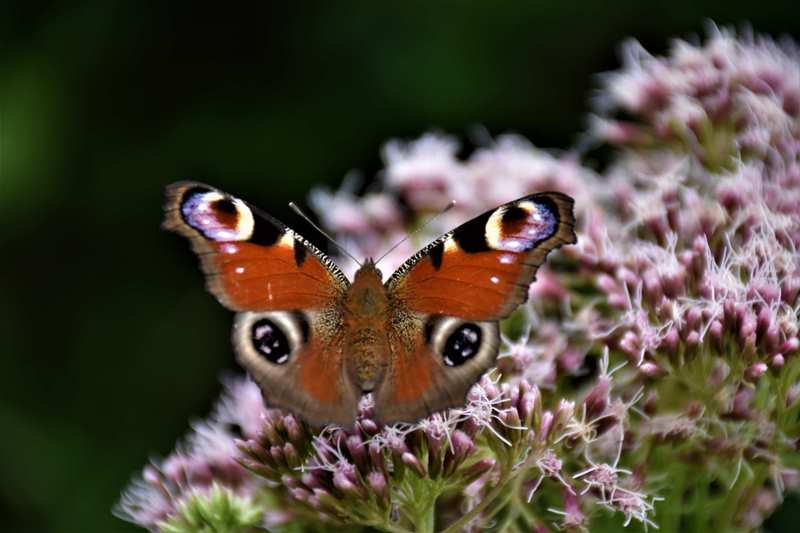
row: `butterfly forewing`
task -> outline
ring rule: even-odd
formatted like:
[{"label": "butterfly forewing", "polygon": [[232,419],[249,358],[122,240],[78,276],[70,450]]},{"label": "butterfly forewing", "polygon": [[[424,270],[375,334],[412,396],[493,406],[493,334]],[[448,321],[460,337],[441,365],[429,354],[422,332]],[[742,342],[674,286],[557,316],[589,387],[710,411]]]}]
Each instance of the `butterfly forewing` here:
[{"label": "butterfly forewing", "polygon": [[256,210],[245,202],[207,185],[194,182],[179,182],[168,187],[164,227],[188,237],[191,241],[194,251],[200,256],[209,289],[223,305],[235,311],[256,310],[322,309],[330,305],[349,286],[346,277],[324,254],[277,220]]},{"label": "butterfly forewing", "polygon": [[575,242],[573,200],[562,193],[551,192],[529,195],[482,214],[435,241],[400,267],[387,282],[387,289],[414,311],[429,314],[444,314],[472,320],[498,320],[506,317],[526,299],[530,283],[534,280],[536,271],[550,251],[563,245]]}]

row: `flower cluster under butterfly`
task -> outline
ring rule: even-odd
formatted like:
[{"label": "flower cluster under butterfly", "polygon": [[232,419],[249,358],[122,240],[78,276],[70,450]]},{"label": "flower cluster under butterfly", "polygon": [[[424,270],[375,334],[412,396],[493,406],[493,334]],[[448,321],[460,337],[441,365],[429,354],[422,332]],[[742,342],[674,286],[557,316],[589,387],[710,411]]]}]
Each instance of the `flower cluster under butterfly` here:
[{"label": "flower cluster under butterfly", "polygon": [[440,237],[407,260],[385,283],[372,258],[365,260],[351,282],[327,256],[283,224],[240,199],[209,186],[194,182],[179,182],[168,186],[164,227],[189,238],[206,274],[208,288],[224,306],[236,312],[232,338],[238,359],[258,383],[268,404],[293,411],[311,423],[353,425],[363,393],[373,393],[376,418],[383,423],[415,420],[447,408],[463,405],[468,390],[494,362],[499,350],[499,321],[510,314],[527,298],[530,283],[549,252],[565,244],[575,243],[573,199],[559,192],[534,193],[488,211]]}]

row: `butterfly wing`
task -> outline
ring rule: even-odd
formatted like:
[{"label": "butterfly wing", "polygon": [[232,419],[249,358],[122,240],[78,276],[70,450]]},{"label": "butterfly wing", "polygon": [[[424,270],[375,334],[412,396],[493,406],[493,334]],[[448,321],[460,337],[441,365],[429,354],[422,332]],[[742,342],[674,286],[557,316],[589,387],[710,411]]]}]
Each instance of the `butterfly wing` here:
[{"label": "butterfly wing", "polygon": [[167,187],[164,227],[189,238],[194,251],[200,258],[209,291],[226,307],[237,312],[233,333],[233,340],[239,362],[254,376],[269,404],[288,408],[312,422],[352,422],[355,416],[359,395],[344,371],[342,358],[341,321],[339,303],[349,284],[345,276],[329,259],[310,243],[270,216],[260,212],[242,200],[207,185],[195,182],[178,182]]},{"label": "butterfly wing", "polygon": [[573,200],[564,194],[552,192],[529,195],[482,214],[438,239],[416,254],[395,272],[385,284],[397,313],[395,318],[397,341],[391,343],[393,351],[389,373],[375,392],[376,411],[382,421],[409,420],[463,403],[465,395],[481,374],[493,365],[499,349],[498,321],[506,317],[527,299],[529,285],[549,252],[563,245],[575,242]]},{"label": "butterfly wing", "polygon": [[319,425],[334,423],[349,427],[355,420],[361,390],[353,384],[349,374],[343,369],[343,337],[339,314],[328,311],[271,311],[267,312],[243,312],[237,314],[232,335],[238,361],[248,370],[260,387],[269,405],[286,409],[299,415],[308,422]]},{"label": "butterfly wing", "polygon": [[166,196],[164,228],[178,233],[190,239],[194,251],[200,258],[209,291],[226,307],[234,311],[259,310],[321,309],[329,306],[350,285],[346,277],[327,257],[311,244],[275,219],[257,210],[245,202],[207,185],[194,182],[178,182],[167,187]]}]

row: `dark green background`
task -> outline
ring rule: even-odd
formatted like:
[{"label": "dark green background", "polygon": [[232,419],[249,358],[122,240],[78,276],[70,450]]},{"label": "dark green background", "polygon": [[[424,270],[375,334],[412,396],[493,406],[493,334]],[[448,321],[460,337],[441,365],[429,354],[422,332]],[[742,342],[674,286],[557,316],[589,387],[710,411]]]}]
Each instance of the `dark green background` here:
[{"label": "dark green background", "polygon": [[202,278],[185,242],[159,230],[163,185],[181,178],[203,179],[247,198],[302,229],[285,206],[289,200],[303,201],[312,185],[336,185],[351,168],[372,176],[380,167],[379,146],[391,137],[413,137],[433,127],[467,137],[480,124],[493,134],[514,130],[543,147],[569,147],[581,132],[598,72],[617,68],[616,48],[627,36],[637,36],[651,51],[664,51],[671,37],[703,33],[706,16],[726,25],[749,21],[758,31],[800,37],[797,0],[748,2],[547,2],[305,3],[301,6],[266,4],[256,8],[98,1],[82,3],[3,3],[0,13],[0,333],[3,351],[0,388],[0,528],[4,531],[135,531],[109,514],[119,491],[151,454],[167,454],[190,420],[206,414],[219,390],[219,374],[234,369],[228,338],[230,315],[202,290]]}]

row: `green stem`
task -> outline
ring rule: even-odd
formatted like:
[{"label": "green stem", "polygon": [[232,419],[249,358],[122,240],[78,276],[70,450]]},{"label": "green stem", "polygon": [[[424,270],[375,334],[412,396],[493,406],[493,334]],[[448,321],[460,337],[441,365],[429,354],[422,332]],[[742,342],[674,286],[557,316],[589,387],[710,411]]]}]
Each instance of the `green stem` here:
[{"label": "green stem", "polygon": [[435,504],[436,498],[433,498],[430,505],[426,506],[423,510],[416,525],[416,531],[419,533],[433,533],[435,530]]},{"label": "green stem", "polygon": [[660,519],[659,522],[660,531],[664,533],[677,532],[681,531],[682,501],[685,488],[685,482],[687,478],[686,466],[681,463],[675,463],[675,466],[670,473],[668,486],[670,490],[669,496],[665,498],[664,503],[659,510]]},{"label": "green stem", "polygon": [[497,530],[500,531],[506,531],[506,528],[511,527],[516,521],[520,513],[523,509],[524,505],[520,500],[519,496],[524,475],[520,474],[515,477],[512,483],[512,487],[508,494],[498,502],[493,510],[489,512],[487,518],[490,518],[511,502],[508,513],[504,518]]},{"label": "green stem", "polygon": [[[515,471],[510,465],[504,467],[498,482],[479,504],[449,526],[440,533],[455,533],[462,530],[464,526],[470,522],[493,503],[502,492]],[[539,455],[532,450],[526,460],[515,472],[524,472],[534,464]]]},{"label": "green stem", "polygon": [[367,524],[371,527],[375,527],[373,528],[390,533],[413,533],[412,531],[398,526],[396,526],[387,521],[387,522],[376,523],[372,524]]},{"label": "green stem", "polygon": [[510,472],[507,471],[502,474],[500,479],[493,489],[487,494],[479,504],[449,526],[440,533],[455,533],[462,530],[462,528],[476,517],[495,500],[507,483]]},{"label": "green stem", "polygon": [[[509,507],[509,511],[497,527],[497,531],[506,531],[515,524],[520,512],[521,502],[516,501]],[[503,505],[498,505],[494,513],[490,513],[490,517],[501,509],[513,498],[511,497],[504,498]],[[514,500],[518,499],[513,495]]]}]

